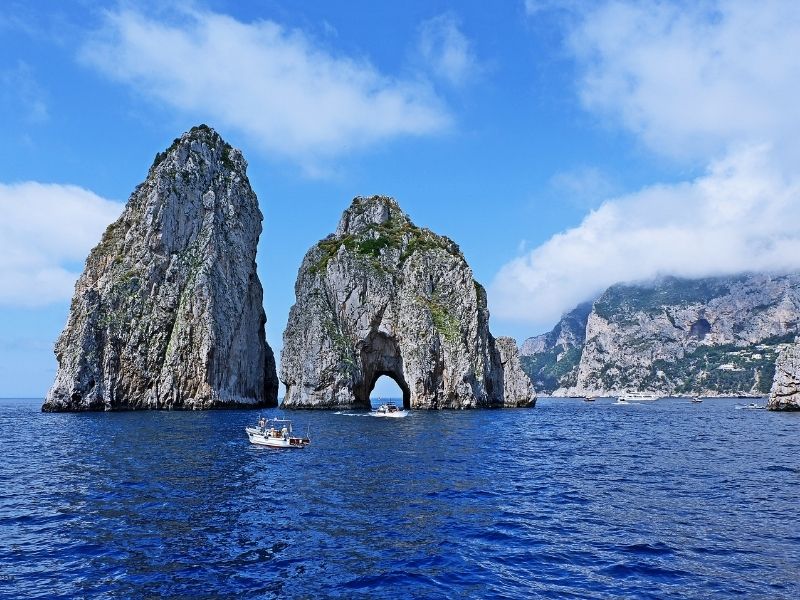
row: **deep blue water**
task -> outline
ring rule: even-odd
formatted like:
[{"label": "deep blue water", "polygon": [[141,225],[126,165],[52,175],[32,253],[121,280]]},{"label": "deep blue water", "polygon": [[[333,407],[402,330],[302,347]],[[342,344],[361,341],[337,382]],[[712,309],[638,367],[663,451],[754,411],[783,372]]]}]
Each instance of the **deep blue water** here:
[{"label": "deep blue water", "polygon": [[[184,598],[523,598],[527,597],[658,598],[800,598],[800,415],[735,409],[735,400],[707,400],[698,406],[676,398],[636,407],[543,398],[533,410],[421,412],[400,420],[353,417],[324,412],[240,411],[185,413],[41,414],[40,401],[0,399],[0,597]],[[289,414],[301,430],[310,425],[312,444],[302,451],[251,448],[242,429],[260,414]]]}]

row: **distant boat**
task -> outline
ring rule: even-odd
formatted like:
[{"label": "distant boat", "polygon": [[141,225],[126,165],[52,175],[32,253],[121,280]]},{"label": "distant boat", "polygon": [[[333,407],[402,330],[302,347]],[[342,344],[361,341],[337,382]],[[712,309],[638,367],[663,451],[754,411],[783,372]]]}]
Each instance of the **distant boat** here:
[{"label": "distant boat", "polygon": [[628,392],[623,394],[618,397],[618,401],[625,402],[655,401],[662,397],[653,393],[647,392]]},{"label": "distant boat", "polygon": [[766,405],[759,405],[754,403],[750,403],[746,405],[738,405],[737,408],[741,409],[760,410],[764,410],[767,408]]},{"label": "distant boat", "polygon": [[271,420],[260,419],[256,427],[246,427],[245,430],[248,436],[249,440],[252,444],[276,448],[303,448],[311,442],[308,437],[297,437],[292,435],[292,421],[285,419],[280,419],[276,418]]},{"label": "distant boat", "polygon": [[399,409],[397,405],[393,402],[386,402],[382,404],[375,410],[374,415],[380,417],[391,417],[398,418],[407,416],[407,411]]},{"label": "distant boat", "polygon": [[698,396],[695,396],[690,399],[691,403],[702,403],[703,401],[703,399]]},{"label": "distant boat", "polygon": [[586,402],[594,402],[596,399],[596,397],[592,396],[586,396],[582,399]]}]

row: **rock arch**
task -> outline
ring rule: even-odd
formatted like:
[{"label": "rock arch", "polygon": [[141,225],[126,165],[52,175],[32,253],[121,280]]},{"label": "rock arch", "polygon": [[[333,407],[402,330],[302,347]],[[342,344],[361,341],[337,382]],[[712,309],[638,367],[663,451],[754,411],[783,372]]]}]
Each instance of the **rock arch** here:
[{"label": "rock arch", "polygon": [[361,383],[354,386],[355,405],[359,407],[370,408],[370,395],[380,377],[387,376],[393,380],[401,390],[403,395],[403,404],[405,408],[411,408],[411,393],[404,376],[402,355],[399,345],[396,340],[381,332],[373,332],[368,337],[367,341],[360,347],[360,359]]},{"label": "rock arch", "polygon": [[290,408],[369,408],[369,395],[381,374],[393,378],[403,392],[405,407],[426,409],[525,406],[536,404],[532,384],[521,368],[514,340],[501,338],[496,341],[489,332],[485,289],[477,283],[458,246],[451,240],[414,225],[391,197],[355,198],[342,217],[335,233],[313,246],[303,260],[296,285],[296,299],[285,331],[280,375],[287,389],[283,405]]}]

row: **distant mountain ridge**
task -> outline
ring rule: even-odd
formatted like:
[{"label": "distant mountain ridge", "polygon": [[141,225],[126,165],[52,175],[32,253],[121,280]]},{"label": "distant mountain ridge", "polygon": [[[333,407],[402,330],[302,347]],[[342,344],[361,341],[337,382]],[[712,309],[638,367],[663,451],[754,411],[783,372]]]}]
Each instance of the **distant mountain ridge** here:
[{"label": "distant mountain ridge", "polygon": [[795,339],[800,321],[800,275],[745,274],[736,276],[693,279],[666,277],[647,284],[619,284],[612,286],[592,302],[582,304],[564,315],[551,332],[525,340],[521,347],[523,367],[533,380],[537,391],[555,395],[599,395],[638,390],[664,394],[743,395],[759,396],[768,394],[772,385],[778,352]]}]

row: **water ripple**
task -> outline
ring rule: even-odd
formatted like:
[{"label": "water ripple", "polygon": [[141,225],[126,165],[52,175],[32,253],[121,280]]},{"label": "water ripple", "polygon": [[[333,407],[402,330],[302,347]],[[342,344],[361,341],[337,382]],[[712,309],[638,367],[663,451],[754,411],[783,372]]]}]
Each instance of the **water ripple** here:
[{"label": "water ripple", "polygon": [[242,430],[256,412],[75,414],[41,414],[38,401],[0,401],[0,533],[0,597],[151,598],[159,597],[248,598],[522,598],[697,598],[706,597],[791,598],[800,596],[796,569],[800,556],[795,500],[799,494],[800,416],[735,410],[735,401],[719,399],[688,408],[685,401],[665,400],[631,409],[605,401],[541,400],[536,410],[414,413],[401,420],[352,418],[345,414],[303,412],[289,415],[311,429],[312,445],[304,451],[277,451],[249,446]]}]

